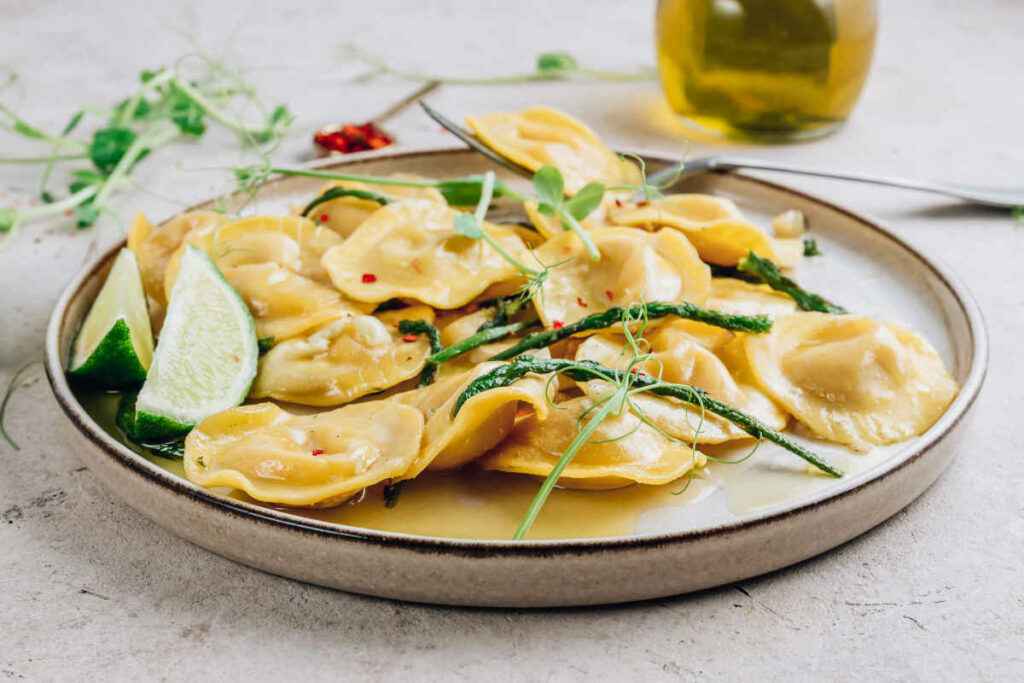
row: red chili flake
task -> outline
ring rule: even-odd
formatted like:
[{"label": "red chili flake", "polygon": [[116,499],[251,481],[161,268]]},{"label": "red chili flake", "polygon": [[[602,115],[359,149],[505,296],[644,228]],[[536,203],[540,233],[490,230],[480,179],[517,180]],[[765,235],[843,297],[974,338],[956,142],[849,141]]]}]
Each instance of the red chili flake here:
[{"label": "red chili flake", "polygon": [[582,299],[581,297],[577,297],[576,300],[577,305],[584,308],[588,307],[588,306],[587,302]]},{"label": "red chili flake", "polygon": [[314,134],[314,142],[321,147],[331,152],[336,152],[345,154],[350,153],[380,149],[390,145],[394,142],[393,138],[383,131],[372,122],[361,124],[346,124],[336,127],[324,128]]},{"label": "red chili flake", "polygon": [[610,290],[605,290],[605,292],[604,293],[608,300],[610,301],[614,300],[614,293]]},{"label": "red chili flake", "polygon": [[552,324],[553,329],[560,329],[564,327],[564,322],[560,320],[555,320]]},{"label": "red chili flake", "polygon": [[615,199],[614,202],[616,207],[617,207],[621,208],[623,205],[622,201],[619,199]]},{"label": "red chili flake", "polygon": [[314,456],[319,456],[324,454],[326,452],[322,449],[317,448],[319,449],[314,449],[311,451],[311,455]]},{"label": "red chili flake", "polygon": [[638,366],[634,366],[631,370],[632,373],[640,374],[640,369]]},{"label": "red chili flake", "polygon": [[407,334],[402,337],[403,342],[415,342],[418,338],[418,336],[414,334]]},{"label": "red chili flake", "polygon": [[645,207],[649,205],[651,203],[647,200],[641,200],[636,203],[637,208],[638,207]]},{"label": "red chili flake", "polygon": [[328,214],[324,213],[326,214],[321,214],[319,218],[320,222],[324,223],[328,222],[329,218]]},{"label": "red chili flake", "polygon": [[377,281],[376,275],[369,273],[363,273],[361,279],[362,283],[367,284],[371,284]]}]

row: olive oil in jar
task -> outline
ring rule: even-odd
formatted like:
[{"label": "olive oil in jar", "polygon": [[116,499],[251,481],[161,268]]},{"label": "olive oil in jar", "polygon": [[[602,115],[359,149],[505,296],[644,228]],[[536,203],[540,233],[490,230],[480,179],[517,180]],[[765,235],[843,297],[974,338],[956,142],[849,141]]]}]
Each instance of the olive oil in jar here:
[{"label": "olive oil in jar", "polygon": [[673,109],[690,121],[730,137],[771,141],[816,137],[834,130],[848,117],[866,80],[874,48],[877,23],[875,0],[660,0],[657,13],[657,52],[663,89]]}]

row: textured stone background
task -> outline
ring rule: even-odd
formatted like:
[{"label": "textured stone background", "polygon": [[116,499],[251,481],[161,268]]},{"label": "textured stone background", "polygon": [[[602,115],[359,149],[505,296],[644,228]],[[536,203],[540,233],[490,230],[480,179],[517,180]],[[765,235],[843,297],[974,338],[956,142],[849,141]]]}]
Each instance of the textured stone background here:
[{"label": "textured stone background", "polygon": [[[38,368],[12,401],[9,426],[24,448],[16,452],[0,444],[0,679],[340,679],[547,679],[966,680],[1018,680],[1024,670],[1024,590],[1020,579],[1024,540],[1020,414],[1024,371],[1017,355],[1024,332],[1024,292],[1018,278],[1024,226],[999,213],[958,207],[920,195],[840,184],[793,182],[881,218],[928,253],[949,262],[972,288],[986,313],[992,338],[992,365],[964,453],[931,491],[879,529],[827,555],[770,576],[687,597],[621,607],[543,611],[490,611],[405,605],[298,584],[233,564],[164,533],[103,490],[57,436],[58,411]],[[567,48],[588,64],[617,67],[651,62],[652,2],[406,2],[204,3],[60,2],[5,0],[0,8],[3,41],[0,64],[21,77],[0,98],[43,126],[58,127],[82,103],[105,104],[128,90],[139,69],[171,62],[195,47],[234,55],[271,99],[289,102],[299,119],[279,158],[293,162],[307,147],[307,131],[324,122],[364,118],[411,87],[405,83],[345,84],[354,69],[341,58],[340,44],[352,40],[405,67],[469,74],[528,69],[534,53]],[[1023,185],[1022,3],[1018,0],[886,2],[873,76],[851,124],[839,134],[817,143],[758,150],[764,156],[916,176]],[[64,222],[28,226],[0,251],[0,382],[27,360],[39,357],[46,318],[60,290],[89,254],[119,238],[125,222],[111,219],[99,229],[77,233]],[[578,114],[614,143],[681,152],[679,132],[660,104],[656,85],[541,84],[526,87],[446,88],[432,100],[451,115],[545,102]],[[213,136],[200,146],[182,146],[138,170],[139,191],[119,196],[121,218],[141,209],[158,219],[228,186],[224,166],[244,160],[226,137]],[[0,204],[30,196],[36,177],[21,168],[0,168]],[[416,111],[392,123],[404,142],[445,141]],[[4,138],[3,155],[29,151]]]}]

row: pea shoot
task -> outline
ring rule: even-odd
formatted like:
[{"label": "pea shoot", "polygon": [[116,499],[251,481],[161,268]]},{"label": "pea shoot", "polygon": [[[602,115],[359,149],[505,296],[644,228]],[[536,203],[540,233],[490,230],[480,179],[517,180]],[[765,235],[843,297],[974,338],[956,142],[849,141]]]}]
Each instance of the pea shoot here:
[{"label": "pea shoot", "polygon": [[[235,132],[244,146],[272,145],[285,133],[293,117],[283,105],[272,108],[258,125],[250,124],[229,113],[230,106],[241,100],[263,109],[252,88],[224,67],[211,60],[204,60],[210,72],[201,79],[190,79],[177,67],[141,71],[136,91],[112,107],[85,138],[74,136],[87,116],[85,109],[75,112],[59,134],[51,134],[25,120],[8,107],[0,104],[0,129],[44,146],[47,153],[32,157],[0,158],[0,164],[42,164],[39,194],[42,204],[27,208],[0,207],[0,232],[10,232],[19,224],[73,212],[78,228],[86,228],[94,224],[107,208],[112,195],[127,184],[136,165],[153,152],[178,140],[204,137],[210,121]],[[69,175],[68,195],[58,200],[47,186],[56,165],[77,161],[90,162],[90,167],[73,170]]]}]

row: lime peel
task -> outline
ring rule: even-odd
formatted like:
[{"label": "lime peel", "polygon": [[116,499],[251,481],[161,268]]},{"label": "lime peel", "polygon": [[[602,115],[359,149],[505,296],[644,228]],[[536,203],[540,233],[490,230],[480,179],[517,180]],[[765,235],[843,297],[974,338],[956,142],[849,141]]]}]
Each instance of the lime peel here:
[{"label": "lime peel", "polygon": [[138,265],[133,252],[123,248],[117,256],[107,278],[85,320],[74,343],[69,374],[76,379],[87,381],[105,388],[119,388],[136,387],[144,381],[153,356],[153,339]]}]

